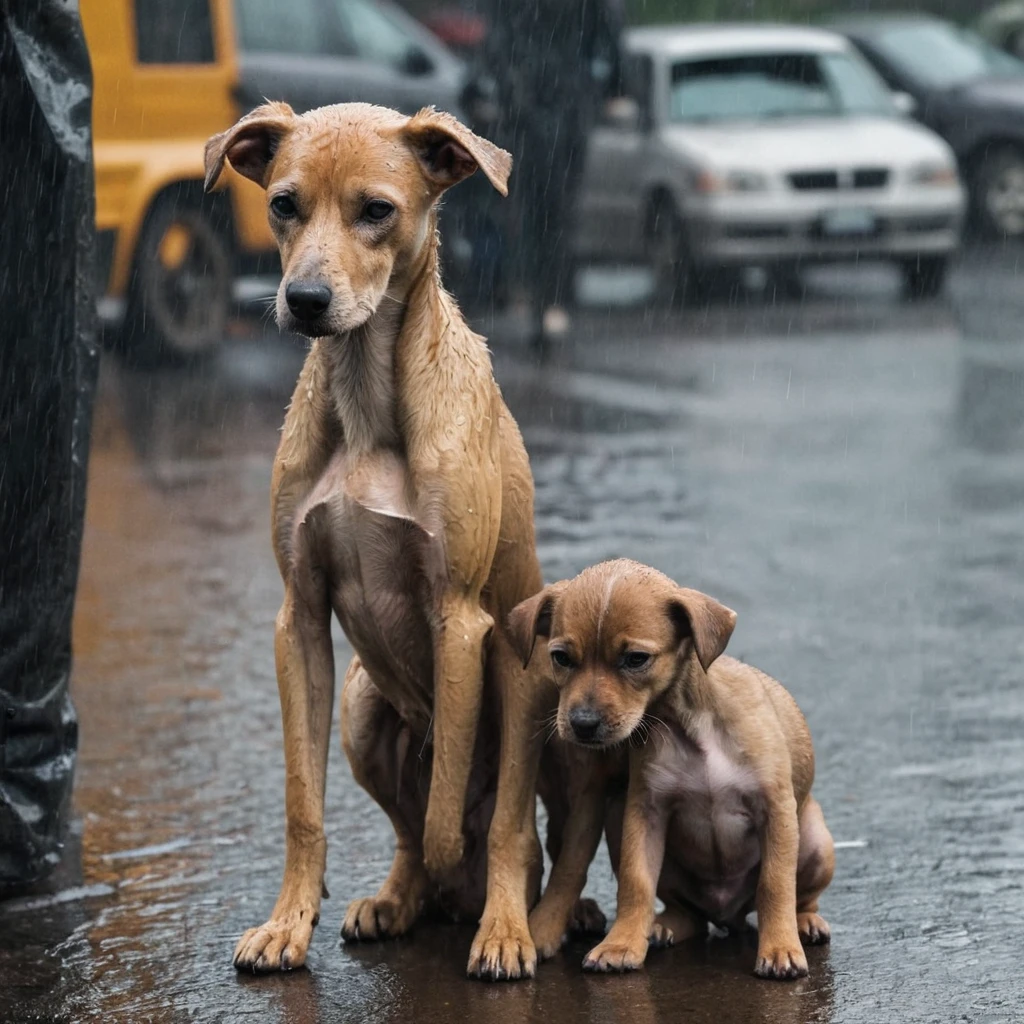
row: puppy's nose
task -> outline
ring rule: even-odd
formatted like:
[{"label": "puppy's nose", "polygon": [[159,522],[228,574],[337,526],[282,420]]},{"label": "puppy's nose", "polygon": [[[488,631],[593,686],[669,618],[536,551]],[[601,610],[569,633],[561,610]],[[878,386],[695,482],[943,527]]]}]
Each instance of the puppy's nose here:
[{"label": "puppy's nose", "polygon": [[570,725],[576,738],[582,741],[590,741],[594,739],[601,724],[601,716],[592,708],[584,705],[572,709],[569,714]]},{"label": "puppy's nose", "polygon": [[290,282],[286,288],[286,300],[291,313],[298,319],[304,321],[312,321],[317,319],[325,313],[332,299],[332,291],[327,285],[320,282],[299,280]]}]

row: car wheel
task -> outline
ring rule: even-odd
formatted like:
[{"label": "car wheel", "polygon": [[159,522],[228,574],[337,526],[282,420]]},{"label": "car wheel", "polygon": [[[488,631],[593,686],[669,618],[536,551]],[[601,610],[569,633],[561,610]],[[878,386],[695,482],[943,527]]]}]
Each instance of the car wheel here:
[{"label": "car wheel", "polygon": [[221,344],[225,334],[232,296],[232,254],[228,234],[212,203],[185,191],[176,190],[159,196],[149,211],[139,239],[128,298],[122,345],[126,358],[143,363],[187,361],[209,354]]},{"label": "car wheel", "polygon": [[975,175],[975,203],[978,225],[986,236],[996,238],[1018,238],[1024,236],[1024,153],[1012,148],[1003,148],[995,151],[984,159]]},{"label": "car wheel", "polygon": [[679,308],[704,298],[707,289],[705,276],[697,271],[689,257],[684,227],[678,214],[670,202],[663,200],[653,205],[649,214],[645,235],[647,257],[654,280],[653,294],[656,303],[674,308]]},{"label": "car wheel", "polygon": [[907,298],[914,300],[935,298],[941,293],[947,274],[949,261],[947,256],[921,256],[904,262],[902,268],[904,283],[904,292]]}]

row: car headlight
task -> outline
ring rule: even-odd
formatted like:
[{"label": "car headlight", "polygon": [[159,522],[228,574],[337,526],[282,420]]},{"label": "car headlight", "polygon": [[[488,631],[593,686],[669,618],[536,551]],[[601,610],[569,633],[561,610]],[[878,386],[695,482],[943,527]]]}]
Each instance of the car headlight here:
[{"label": "car headlight", "polygon": [[769,183],[768,177],[761,172],[741,170],[722,172],[703,170],[694,175],[693,184],[696,191],[706,194],[758,192],[767,190]]},{"label": "car headlight", "polygon": [[927,163],[914,166],[910,172],[910,181],[915,184],[935,186],[951,186],[957,184],[959,180],[956,166],[945,163]]},{"label": "car headlight", "polygon": [[724,175],[728,191],[739,192],[754,192],[763,191],[768,188],[768,177],[762,173],[754,171],[734,171]]}]

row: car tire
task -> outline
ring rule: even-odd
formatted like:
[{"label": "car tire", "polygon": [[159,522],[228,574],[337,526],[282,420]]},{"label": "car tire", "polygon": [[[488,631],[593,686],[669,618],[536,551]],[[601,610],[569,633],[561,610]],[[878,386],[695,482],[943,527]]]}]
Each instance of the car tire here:
[{"label": "car tire", "polygon": [[653,298],[657,304],[677,309],[702,301],[707,295],[707,276],[695,268],[689,255],[685,230],[682,220],[669,200],[661,199],[652,204],[648,215],[645,233],[646,256],[654,279]]},{"label": "car tire", "polygon": [[178,363],[197,360],[214,352],[223,341],[232,302],[233,254],[225,216],[218,197],[205,197],[188,187],[172,189],[158,196],[147,214],[137,245],[121,340],[122,353],[128,361],[143,364]]},{"label": "car tire", "polygon": [[998,239],[1018,239],[1024,237],[1024,151],[1008,146],[989,153],[978,166],[973,177],[974,209],[977,226],[984,237]]},{"label": "car tire", "polygon": [[905,261],[901,266],[904,282],[904,295],[912,301],[937,298],[943,290],[948,270],[949,260],[948,256],[921,256]]}]

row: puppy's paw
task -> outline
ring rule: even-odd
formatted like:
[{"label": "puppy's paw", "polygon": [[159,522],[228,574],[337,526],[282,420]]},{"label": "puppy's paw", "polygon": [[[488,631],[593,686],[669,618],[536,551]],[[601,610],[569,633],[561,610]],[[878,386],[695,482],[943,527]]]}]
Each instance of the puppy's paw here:
[{"label": "puppy's paw", "polygon": [[636,970],[643,966],[649,942],[645,939],[621,941],[615,940],[610,937],[586,954],[583,963],[584,970],[596,972],[622,972]]},{"label": "puppy's paw", "polygon": [[257,973],[267,973],[280,970],[288,971],[304,965],[314,926],[318,920],[318,914],[312,906],[279,912],[268,922],[245,933],[239,941],[234,952],[233,963],[237,970]]},{"label": "puppy's paw", "polygon": [[669,909],[656,916],[649,940],[650,946],[654,948],[668,947],[687,940],[698,934],[699,924],[689,914]]},{"label": "puppy's paw", "polygon": [[818,945],[830,943],[830,928],[826,920],[816,913],[806,912],[797,914],[798,929],[803,945]]},{"label": "puppy's paw", "polygon": [[515,980],[521,978],[533,978],[536,972],[537,951],[526,921],[488,917],[486,913],[473,942],[467,968],[467,976],[489,980]]},{"label": "puppy's paw", "polygon": [[607,927],[607,919],[595,900],[588,898],[580,898],[576,903],[573,909],[569,924],[569,931],[578,935],[603,935]]},{"label": "puppy's paw", "polygon": [[531,912],[529,919],[529,930],[536,949],[538,960],[543,961],[555,955],[566,941],[568,928],[563,914],[550,910],[543,901]]},{"label": "puppy's paw", "polygon": [[464,838],[459,826],[451,827],[453,823],[433,821],[428,813],[425,827],[423,845],[423,863],[430,878],[441,885],[450,880],[461,863],[464,852]]},{"label": "puppy's paw", "polygon": [[346,942],[375,941],[396,937],[405,934],[414,923],[419,908],[413,900],[401,901],[390,899],[383,899],[378,896],[356,900],[349,905],[341,930],[341,935]]},{"label": "puppy's paw", "polygon": [[807,975],[808,969],[805,955],[799,943],[780,943],[762,942],[759,946],[755,969],[755,974],[763,978],[777,980],[790,980]]}]

